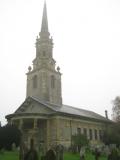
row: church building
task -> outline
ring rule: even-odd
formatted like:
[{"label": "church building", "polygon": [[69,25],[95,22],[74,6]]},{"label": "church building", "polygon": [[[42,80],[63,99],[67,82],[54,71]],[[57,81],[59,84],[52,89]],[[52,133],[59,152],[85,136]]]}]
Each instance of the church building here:
[{"label": "church building", "polygon": [[27,79],[26,100],[20,105],[16,111],[12,114],[7,115],[6,118],[9,124],[13,124],[17,126],[21,131],[23,140],[25,144],[29,147],[32,139],[36,148],[38,148],[40,145],[45,147],[47,149],[52,145],[56,145],[61,144],[66,147],[70,147],[72,142],[71,141],[71,137],[76,134],[81,133],[87,136],[91,144],[102,144],[101,140],[102,134],[107,125],[112,122],[106,117],[104,117],[94,112],[62,104],[61,77],[60,67],[56,66],[56,62],[53,57],[53,40],[49,33],[48,24],[47,14],[46,3],[44,5],[42,21],[41,26],[41,30],[36,40],[36,56],[33,62],[33,66],[28,66]]}]

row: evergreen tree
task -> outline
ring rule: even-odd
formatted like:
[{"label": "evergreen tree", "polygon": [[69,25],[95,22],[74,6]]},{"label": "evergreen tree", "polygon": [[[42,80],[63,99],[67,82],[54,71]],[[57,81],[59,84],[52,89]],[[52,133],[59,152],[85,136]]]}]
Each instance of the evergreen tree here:
[{"label": "evergreen tree", "polygon": [[72,144],[75,148],[74,147],[75,151],[78,146],[78,150],[80,151],[80,148],[84,146],[87,146],[89,143],[89,141],[85,135],[78,133],[80,134],[72,135]]},{"label": "evergreen tree", "polygon": [[117,144],[119,147],[120,143],[120,122],[116,122],[118,123],[115,123],[110,126],[108,126],[104,132],[103,138],[103,142],[108,145],[111,144]]},{"label": "evergreen tree", "polygon": [[17,146],[19,146],[21,137],[21,133],[17,128],[16,126],[12,125],[6,125],[2,127],[0,127],[0,149],[5,148],[3,149],[11,150],[12,149],[12,145],[13,143]]}]

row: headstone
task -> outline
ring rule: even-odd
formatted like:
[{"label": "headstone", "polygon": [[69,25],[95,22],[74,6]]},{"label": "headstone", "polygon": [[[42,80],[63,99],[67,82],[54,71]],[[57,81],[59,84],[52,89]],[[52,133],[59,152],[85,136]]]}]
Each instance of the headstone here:
[{"label": "headstone", "polygon": [[24,160],[38,160],[38,155],[36,150],[34,149],[30,149],[26,154],[24,158]]},{"label": "headstone", "polygon": [[85,159],[85,147],[83,145],[80,149],[80,159],[83,160]]},{"label": "headstone", "polygon": [[19,156],[19,160],[24,160],[24,148],[22,142],[20,145]]},{"label": "headstone", "polygon": [[56,160],[63,160],[63,155],[64,149],[63,145],[60,144],[56,146]]},{"label": "headstone", "polygon": [[99,148],[95,148],[95,160],[99,160],[100,154],[99,150],[97,149]]},{"label": "headstone", "polygon": [[56,154],[54,150],[53,149],[49,149],[46,154],[45,160],[56,160]]},{"label": "headstone", "polygon": [[12,145],[12,151],[15,151],[16,149],[16,144],[14,142]]},{"label": "headstone", "polygon": [[1,155],[3,155],[5,150],[3,149],[1,149],[0,152]]},{"label": "headstone", "polygon": [[25,142],[23,141],[23,137],[21,135],[20,145],[18,149],[19,153],[19,160],[24,160],[25,151],[26,153],[27,151],[26,152]]},{"label": "headstone", "polygon": [[24,156],[24,160],[38,160],[38,154],[34,147],[34,143],[33,139],[31,139],[30,150],[28,150],[28,151]]},{"label": "headstone", "polygon": [[60,154],[59,158],[60,156],[59,160],[63,160],[63,155],[64,149],[63,145],[60,145]]},{"label": "headstone", "polygon": [[59,145],[57,145],[55,149],[56,151],[56,160],[59,160]]},{"label": "headstone", "polygon": [[110,155],[110,150],[109,146],[106,145],[104,149],[104,153],[108,158],[109,153]]}]

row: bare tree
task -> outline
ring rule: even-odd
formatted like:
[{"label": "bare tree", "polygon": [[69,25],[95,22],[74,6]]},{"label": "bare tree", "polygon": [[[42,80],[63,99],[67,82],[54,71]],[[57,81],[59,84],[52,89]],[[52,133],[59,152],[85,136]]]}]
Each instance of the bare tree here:
[{"label": "bare tree", "polygon": [[114,121],[116,122],[120,122],[120,97],[118,95],[113,101],[113,109],[112,107],[113,115],[112,116]]}]

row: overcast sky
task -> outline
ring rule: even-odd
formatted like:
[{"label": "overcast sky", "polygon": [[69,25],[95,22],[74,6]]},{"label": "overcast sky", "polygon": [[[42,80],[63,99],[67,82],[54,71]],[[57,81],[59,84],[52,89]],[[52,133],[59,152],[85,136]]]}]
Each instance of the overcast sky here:
[{"label": "overcast sky", "polygon": [[[120,0],[47,0],[47,5],[49,29],[51,36],[53,36],[54,44],[54,52],[53,50],[54,57],[61,69],[62,74],[62,95],[64,104],[91,110],[103,115],[105,109],[108,110],[109,118],[111,118],[112,105],[112,101],[115,97],[120,95]],[[0,121],[5,124],[5,115],[13,113],[25,99],[26,95],[26,76],[25,74],[29,65],[32,65],[32,61],[35,57],[35,45],[36,37],[40,31],[43,6],[43,0],[0,0],[0,71],[1,75],[0,82]]]}]

